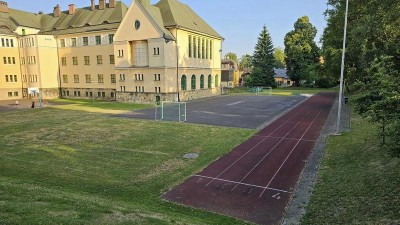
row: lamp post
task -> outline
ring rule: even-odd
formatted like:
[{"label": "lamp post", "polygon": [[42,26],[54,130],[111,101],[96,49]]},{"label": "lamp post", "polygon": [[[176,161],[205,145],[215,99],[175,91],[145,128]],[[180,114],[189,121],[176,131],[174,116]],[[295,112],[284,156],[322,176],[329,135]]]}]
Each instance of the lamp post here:
[{"label": "lamp post", "polygon": [[349,0],[346,0],[345,22],[344,26],[343,45],[342,57],[341,66],[340,86],[339,95],[338,110],[337,117],[336,130],[335,135],[340,135],[340,127],[341,111],[342,107],[343,89],[344,70],[345,54],[346,43],[347,29],[347,20],[348,10]]},{"label": "lamp post", "polygon": [[94,80],[91,80],[92,85],[93,83],[92,88],[92,101],[94,104],[94,85],[93,87],[94,83]]}]

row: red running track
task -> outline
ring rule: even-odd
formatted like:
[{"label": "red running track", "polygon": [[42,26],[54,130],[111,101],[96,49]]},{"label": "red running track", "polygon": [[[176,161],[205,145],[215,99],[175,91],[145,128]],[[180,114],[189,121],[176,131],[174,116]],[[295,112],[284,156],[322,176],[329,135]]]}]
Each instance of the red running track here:
[{"label": "red running track", "polygon": [[236,218],[260,224],[278,224],[281,220],[294,188],[318,137],[324,125],[336,96],[336,93],[321,93],[310,98],[263,129],[251,138],[234,149],[229,153],[211,164],[201,172],[162,196],[166,200],[230,216]]}]

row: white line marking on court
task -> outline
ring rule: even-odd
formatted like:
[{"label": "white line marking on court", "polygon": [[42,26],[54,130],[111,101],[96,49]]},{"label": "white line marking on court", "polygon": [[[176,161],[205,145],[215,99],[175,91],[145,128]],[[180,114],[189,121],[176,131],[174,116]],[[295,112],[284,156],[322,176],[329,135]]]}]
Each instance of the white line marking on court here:
[{"label": "white line marking on court", "polygon": [[244,101],[243,99],[242,101],[241,101],[234,102],[226,105],[231,106],[243,103]]},{"label": "white line marking on court", "polygon": [[[212,177],[205,176],[201,175],[194,175],[197,177],[211,179],[221,181],[232,183],[238,184],[239,185],[243,185],[253,187],[260,188],[264,189],[266,187],[262,186],[256,185],[245,183],[229,180],[223,179]],[[270,190],[286,193],[291,193],[293,192],[272,188],[267,188]]]},{"label": "white line marking on court", "polygon": [[[253,150],[258,146],[269,137],[267,136],[260,141],[244,154],[236,160],[229,166],[216,176],[217,179],[220,176],[233,166],[240,160]],[[302,109],[297,111],[291,118],[287,120],[283,123],[277,128],[272,132],[270,133],[272,134],[278,130],[285,124],[292,121],[289,120],[292,118],[293,118],[302,111],[306,110],[304,108]],[[207,186],[212,183],[214,179],[213,179],[205,186]]]},{"label": "white line marking on court", "polygon": [[[262,197],[263,193],[269,188],[269,186],[275,178],[276,176],[279,172],[288,159],[300,142],[300,140],[299,140],[288,155],[284,161],[280,166],[272,178],[267,185],[264,190],[260,195],[259,197]],[[308,131],[311,126],[315,121],[322,111],[322,108],[310,124],[300,139],[302,139],[304,136]]]}]

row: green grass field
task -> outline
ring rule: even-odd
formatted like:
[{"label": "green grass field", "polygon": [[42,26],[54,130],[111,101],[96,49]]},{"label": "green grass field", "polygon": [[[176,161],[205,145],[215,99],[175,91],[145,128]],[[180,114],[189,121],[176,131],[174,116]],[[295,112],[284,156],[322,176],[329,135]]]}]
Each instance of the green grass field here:
[{"label": "green grass field", "polygon": [[386,151],[380,148],[376,133],[377,127],[367,122],[355,115],[352,119],[352,131],[341,136],[334,136],[329,138],[326,154],[322,164],[318,180],[305,216],[302,221],[303,225],[308,224],[312,225],[319,224],[368,224],[372,225],[385,224],[389,225],[400,224],[400,158],[389,158]]},{"label": "green grass field", "polygon": [[[53,108],[26,110],[8,113],[1,113],[0,146],[0,224],[245,224],[242,221],[177,205],[163,201],[158,197],[200,170],[251,136],[255,130],[226,128],[178,123],[147,121],[119,118],[100,113],[87,112],[76,107],[75,111]],[[182,159],[183,154],[192,152],[198,153],[200,157],[194,160]],[[87,103],[82,103],[83,108],[103,108],[105,103],[94,103],[102,106],[95,107]],[[112,110],[127,110],[115,105],[106,107],[105,111]]]}]

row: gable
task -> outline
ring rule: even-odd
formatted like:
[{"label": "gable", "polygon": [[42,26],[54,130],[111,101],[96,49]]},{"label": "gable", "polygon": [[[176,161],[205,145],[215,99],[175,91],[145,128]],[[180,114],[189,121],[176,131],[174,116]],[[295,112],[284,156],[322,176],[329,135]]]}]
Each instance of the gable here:
[{"label": "gable", "polygon": [[[116,33],[114,39],[116,41],[128,41],[143,40],[155,38],[162,38],[164,34],[146,10],[139,1],[133,1],[130,7]],[[139,22],[140,26],[137,30],[135,27],[135,23]]]}]

